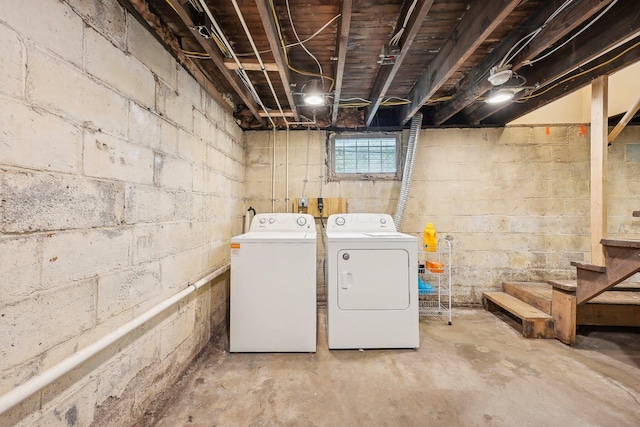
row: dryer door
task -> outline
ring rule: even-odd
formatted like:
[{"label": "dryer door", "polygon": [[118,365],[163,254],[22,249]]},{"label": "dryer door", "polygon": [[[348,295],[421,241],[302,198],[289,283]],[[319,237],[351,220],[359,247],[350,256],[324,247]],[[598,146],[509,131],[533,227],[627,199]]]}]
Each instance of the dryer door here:
[{"label": "dryer door", "polygon": [[338,307],[343,310],[401,310],[409,308],[409,253],[402,249],[352,249],[339,250],[337,257],[337,287]]}]

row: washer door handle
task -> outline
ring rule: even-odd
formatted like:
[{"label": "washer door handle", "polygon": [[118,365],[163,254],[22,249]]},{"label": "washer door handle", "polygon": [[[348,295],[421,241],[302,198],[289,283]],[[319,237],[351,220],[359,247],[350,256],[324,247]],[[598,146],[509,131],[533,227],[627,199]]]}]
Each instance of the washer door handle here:
[{"label": "washer door handle", "polygon": [[342,289],[349,289],[351,286],[352,282],[351,277],[352,279],[352,274],[347,271],[343,271],[342,274],[342,281],[341,285]]}]

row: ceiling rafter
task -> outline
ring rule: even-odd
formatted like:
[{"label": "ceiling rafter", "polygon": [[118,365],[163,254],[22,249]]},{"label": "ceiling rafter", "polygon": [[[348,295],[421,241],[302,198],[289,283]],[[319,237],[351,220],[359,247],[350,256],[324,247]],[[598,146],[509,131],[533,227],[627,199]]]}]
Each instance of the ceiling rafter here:
[{"label": "ceiling rafter", "polygon": [[[592,26],[571,42],[556,52],[552,56],[541,61],[531,68],[526,76],[528,82],[532,84],[537,83],[542,88],[555,82],[576,68],[600,57],[615,48],[620,44],[634,37],[640,36],[640,6],[636,3],[631,9],[628,5],[637,0],[621,0],[618,4],[602,17],[598,26]],[[506,103],[504,104],[480,104],[476,109],[463,111],[463,113],[472,124],[478,124],[484,119],[513,104]]]},{"label": "ceiling rafter", "polygon": [[270,0],[255,0],[266,35],[270,47],[284,88],[289,105],[296,121],[300,121],[298,109],[291,91],[291,83],[288,66],[280,37],[277,24],[273,15]]},{"label": "ceiling rafter", "polygon": [[[373,103],[367,109],[366,118],[365,122],[367,127],[371,124],[386,94],[402,64],[427,14],[435,0],[419,0],[414,11],[411,16],[400,42],[401,49],[392,66],[386,65],[381,65],[379,69],[370,94],[368,99]],[[403,26],[403,22],[405,18],[404,14],[400,16],[397,26],[396,31],[400,30]]]},{"label": "ceiling rafter", "polygon": [[[436,112],[435,125],[443,124],[447,120],[474,102],[493,87],[487,79],[490,69],[501,61],[513,46],[535,29],[543,25],[546,20],[563,4],[565,0],[554,0],[538,10],[516,30],[511,33],[486,57],[469,73],[457,88],[452,100],[445,103]],[[613,0],[583,0],[561,14],[548,24],[512,62],[512,72],[520,69],[526,59],[533,59],[553,44],[586,21],[612,1]]]},{"label": "ceiling rafter", "polygon": [[517,7],[521,0],[505,0],[489,2],[477,1],[472,3],[471,7],[458,24],[455,31],[446,41],[432,62],[428,64],[424,72],[418,79],[407,97],[411,103],[404,106],[400,109],[399,122],[404,125],[421,107],[448,79],[508,15]]},{"label": "ceiling rafter", "polygon": [[254,100],[237,75],[229,70],[225,64],[224,59],[218,48],[212,40],[203,38],[195,27],[193,20],[190,13],[181,2],[176,0],[172,4],[173,8],[201,46],[203,47],[220,72],[233,88],[244,103],[258,121],[264,126],[266,126],[265,120],[260,116],[257,102]]},{"label": "ceiling rafter", "polygon": [[[525,102],[511,104],[510,108],[506,108],[499,111],[485,120],[485,124],[501,124],[508,123],[520,117],[590,84],[594,78],[602,74],[610,74],[620,70],[636,62],[640,61],[640,46],[635,46],[639,41],[636,39],[625,43],[599,58],[597,63],[606,64],[590,72],[584,73],[595,66],[593,61],[576,69],[568,76],[561,80],[563,83],[553,87],[549,81],[547,91],[543,96],[535,97]],[[553,86],[557,83],[553,81]]]},{"label": "ceiling rafter", "polygon": [[339,32],[338,34],[336,52],[337,50],[337,61],[335,75],[335,87],[333,107],[331,119],[332,126],[336,125],[339,108],[340,98],[342,90],[342,84],[346,60],[347,46],[351,24],[352,5],[354,1],[350,0],[344,0],[341,7],[341,12]]}]

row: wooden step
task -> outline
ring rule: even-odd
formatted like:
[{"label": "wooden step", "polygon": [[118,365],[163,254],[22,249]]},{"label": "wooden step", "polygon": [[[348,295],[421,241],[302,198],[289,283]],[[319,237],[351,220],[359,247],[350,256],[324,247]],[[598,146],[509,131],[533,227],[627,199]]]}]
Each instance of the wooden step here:
[{"label": "wooden step", "polygon": [[576,267],[576,268],[595,272],[602,273],[606,272],[606,267],[593,264],[585,262],[577,261],[571,261],[571,265]]},{"label": "wooden step", "polygon": [[513,315],[520,320],[523,328],[523,336],[527,338],[554,338],[553,318],[548,314],[520,300],[513,296],[503,292],[485,292],[483,295],[483,302],[485,309],[491,312],[505,310]]},{"label": "wooden step", "polygon": [[511,281],[503,283],[503,291],[508,294],[513,296],[534,307],[550,315],[551,313],[551,299],[552,288],[549,284],[541,282],[514,282]]},{"label": "wooden step", "polygon": [[570,292],[576,292],[577,288],[577,285],[575,280],[549,280],[546,282],[554,288],[559,289],[563,291]]},{"label": "wooden step", "polygon": [[629,281],[625,281],[615,286],[610,290],[612,291],[640,291],[640,282]]},{"label": "wooden step", "polygon": [[608,239],[601,239],[600,243],[604,246],[618,247],[629,248],[635,248],[640,249],[640,240],[630,240]]}]

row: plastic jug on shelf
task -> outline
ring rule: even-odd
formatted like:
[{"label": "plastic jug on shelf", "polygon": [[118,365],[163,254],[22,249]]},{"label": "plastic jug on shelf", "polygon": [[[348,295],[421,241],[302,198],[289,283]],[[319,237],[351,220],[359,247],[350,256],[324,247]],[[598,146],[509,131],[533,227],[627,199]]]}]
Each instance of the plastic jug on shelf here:
[{"label": "plastic jug on shelf", "polygon": [[427,223],[426,227],[424,230],[424,250],[428,252],[437,252],[437,233],[434,227],[433,223]]}]

